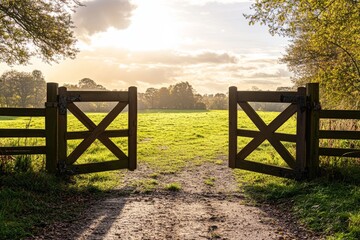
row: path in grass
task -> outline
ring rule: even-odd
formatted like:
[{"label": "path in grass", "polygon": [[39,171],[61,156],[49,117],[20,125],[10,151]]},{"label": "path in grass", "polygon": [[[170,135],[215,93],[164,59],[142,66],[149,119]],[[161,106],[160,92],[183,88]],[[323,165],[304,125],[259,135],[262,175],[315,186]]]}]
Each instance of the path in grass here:
[{"label": "path in grass", "polygon": [[237,189],[231,170],[227,168],[225,160],[219,159],[218,161],[195,166],[188,166],[181,171],[170,174],[159,174],[153,173],[151,168],[144,164],[140,165],[138,170],[125,173],[125,180],[121,187],[111,193],[107,199],[94,203],[76,222],[66,223],[60,223],[53,227],[47,229],[47,233],[35,239],[317,239],[316,237],[297,227],[297,225],[288,221],[285,213],[277,218],[269,215],[277,212],[273,209],[256,207],[246,202],[243,196]]}]

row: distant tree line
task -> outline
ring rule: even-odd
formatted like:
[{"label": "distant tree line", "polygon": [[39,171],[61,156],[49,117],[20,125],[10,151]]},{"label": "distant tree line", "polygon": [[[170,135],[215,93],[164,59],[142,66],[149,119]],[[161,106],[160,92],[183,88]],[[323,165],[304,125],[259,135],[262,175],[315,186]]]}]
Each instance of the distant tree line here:
[{"label": "distant tree line", "polygon": [[169,87],[163,87],[159,89],[153,88],[149,88],[143,93],[139,93],[138,98],[139,105],[139,109],[196,109],[200,110],[211,109],[227,109],[227,98],[226,94],[221,93],[213,94],[204,94],[206,95],[197,94],[191,85],[187,82],[181,82],[174,85],[170,85]]},{"label": "distant tree line", "polygon": [[[138,93],[138,109],[175,109],[218,110],[224,110],[228,108],[228,95],[223,93],[209,94],[202,95],[197,93],[192,86],[187,82],[180,82],[168,87],[154,88],[149,88],[143,93]],[[12,70],[2,74],[0,78],[0,107],[43,107],[46,100],[46,83],[41,71],[35,70],[30,73]],[[109,90],[89,78],[83,78],[76,84],[63,84],[69,90],[77,90],[84,91],[88,90],[105,91]],[[85,112],[107,112],[112,109],[115,103],[110,102],[77,102],[76,105]],[[256,103],[250,103],[255,110],[268,111],[282,111],[288,104]],[[276,91],[290,91],[292,88],[280,87]],[[262,91],[258,88],[254,87],[250,90],[257,91]]]}]

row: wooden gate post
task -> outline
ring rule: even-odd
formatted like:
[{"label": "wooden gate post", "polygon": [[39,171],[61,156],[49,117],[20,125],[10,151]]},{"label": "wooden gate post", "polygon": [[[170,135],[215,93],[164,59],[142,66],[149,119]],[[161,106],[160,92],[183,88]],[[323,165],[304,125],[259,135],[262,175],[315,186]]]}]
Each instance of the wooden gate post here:
[{"label": "wooden gate post", "polygon": [[306,170],[306,120],[307,122],[306,115],[306,88],[302,87],[300,87],[297,92],[298,94],[298,99],[301,101],[297,103],[297,120],[296,141],[296,161],[297,165],[296,165],[298,173],[300,174],[299,178],[302,178]]},{"label": "wooden gate post", "polygon": [[238,113],[237,108],[238,110],[237,95],[237,87],[233,86],[229,88],[229,136],[229,144],[228,142],[229,148],[229,167],[231,168],[235,168],[236,166],[237,146],[237,123]]},{"label": "wooden gate post", "polygon": [[46,109],[45,110],[45,120],[46,142],[46,168],[47,172],[52,174],[56,173],[57,169],[58,159],[58,105],[57,101],[58,89],[58,83],[47,83],[47,101],[45,104]]},{"label": "wooden gate post", "polygon": [[59,100],[59,105],[58,126],[58,152],[59,170],[60,172],[64,171],[66,163],[67,155],[67,140],[66,136],[67,130],[67,99],[67,88],[65,87],[59,87],[58,93],[59,97],[58,102]]},{"label": "wooden gate post", "polygon": [[319,96],[319,83],[307,83],[306,86],[306,91],[310,106],[308,110],[307,117],[307,127],[306,134],[307,142],[306,146],[307,150],[306,163],[309,175],[308,175],[310,179],[316,178],[319,174],[319,113],[320,109]]},{"label": "wooden gate post", "polygon": [[135,87],[129,87],[128,91],[129,95],[128,108],[128,127],[129,131],[128,142],[128,153],[129,165],[128,169],[132,171],[136,169],[137,165],[137,88]]}]

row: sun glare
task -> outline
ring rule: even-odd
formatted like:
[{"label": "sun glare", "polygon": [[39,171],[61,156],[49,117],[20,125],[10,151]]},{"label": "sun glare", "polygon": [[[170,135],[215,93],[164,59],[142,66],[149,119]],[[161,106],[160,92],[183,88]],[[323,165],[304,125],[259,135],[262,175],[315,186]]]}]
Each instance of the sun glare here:
[{"label": "sun glare", "polygon": [[145,1],[141,0],[141,4],[138,4],[136,10],[134,10],[130,25],[127,29],[121,30],[110,28],[105,32],[96,34],[92,37],[91,45],[94,47],[108,47],[123,48],[135,51],[147,51],[164,49],[175,48],[180,44],[180,28],[178,23],[177,25],[176,17],[171,9],[155,1]]}]

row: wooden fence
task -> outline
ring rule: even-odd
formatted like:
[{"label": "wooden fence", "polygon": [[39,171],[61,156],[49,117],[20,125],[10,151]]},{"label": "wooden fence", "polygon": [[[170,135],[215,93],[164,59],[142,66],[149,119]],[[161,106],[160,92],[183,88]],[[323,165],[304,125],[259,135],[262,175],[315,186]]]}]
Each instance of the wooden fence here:
[{"label": "wooden fence", "polygon": [[[66,171],[74,174],[101,171],[112,170],[126,168],[133,171],[136,167],[136,155],[137,115],[137,91],[135,87],[130,87],[128,91],[115,91],[107,92],[103,91],[99,92],[93,91],[66,91],[66,88],[59,88],[57,83],[47,83],[47,100],[45,104],[45,108],[0,108],[0,116],[12,116],[45,117],[45,129],[0,129],[0,138],[46,138],[45,146],[4,146],[0,147],[0,155],[23,155],[46,154],[46,170],[50,173],[55,173],[59,171]],[[96,164],[91,164],[73,165],[77,159],[96,138],[101,141],[120,159]],[[95,101],[118,101],[118,104],[101,123],[97,126],[79,109],[72,103],[76,101],[90,102]],[[113,120],[128,104],[128,129],[119,131],[105,131],[106,128]],[[70,110],[90,131],[67,133],[67,111]],[[128,137],[128,156],[125,155],[108,137]],[[67,139],[83,139],[79,146],[75,149],[74,153],[67,157]],[[73,98],[76,94],[77,98]]]},{"label": "wooden fence", "polygon": [[[271,92],[237,91],[236,87],[229,87],[229,167],[243,169],[282,177],[295,178],[316,178],[319,174],[319,156],[335,156],[360,157],[360,149],[326,148],[319,146],[319,139],[347,139],[360,140],[360,136],[359,131],[338,131],[320,130],[320,119],[360,119],[360,111],[332,110],[322,110],[319,101],[319,85],[315,83],[306,84],[306,88],[299,88],[297,92]],[[269,165],[245,159],[265,140],[268,140],[273,147],[286,162],[287,167]],[[284,111],[267,126],[248,102],[281,102],[290,103],[289,107]],[[238,128],[238,106],[244,111],[260,131],[252,131]],[[280,133],[276,133],[277,129],[295,113],[297,121],[296,135],[292,135]],[[238,152],[237,138],[240,136],[253,138],[247,145]],[[281,142],[291,142],[296,143],[296,155],[293,157]]]}]

